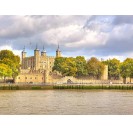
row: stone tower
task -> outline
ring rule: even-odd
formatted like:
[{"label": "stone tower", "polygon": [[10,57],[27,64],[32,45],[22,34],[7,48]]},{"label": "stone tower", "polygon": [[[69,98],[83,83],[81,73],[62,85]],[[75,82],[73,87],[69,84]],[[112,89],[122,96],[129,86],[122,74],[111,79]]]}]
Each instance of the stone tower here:
[{"label": "stone tower", "polygon": [[61,51],[60,50],[59,45],[58,43],[58,47],[56,51],[56,57],[61,57]]},{"label": "stone tower", "polygon": [[43,47],[43,51],[42,49],[41,56],[42,56],[46,57],[47,55],[46,54],[46,50],[44,49],[44,45]]},{"label": "stone tower", "polygon": [[24,58],[26,58],[26,56],[25,45],[22,52],[22,67],[20,68],[25,69]]},{"label": "stone tower", "polygon": [[37,49],[37,45],[36,44],[36,49],[34,51],[34,61],[35,59],[34,64],[34,69],[37,70],[39,69],[40,57],[40,52],[38,48]]},{"label": "stone tower", "polygon": [[108,65],[105,65],[104,67],[104,71],[102,76],[102,80],[108,80]]}]

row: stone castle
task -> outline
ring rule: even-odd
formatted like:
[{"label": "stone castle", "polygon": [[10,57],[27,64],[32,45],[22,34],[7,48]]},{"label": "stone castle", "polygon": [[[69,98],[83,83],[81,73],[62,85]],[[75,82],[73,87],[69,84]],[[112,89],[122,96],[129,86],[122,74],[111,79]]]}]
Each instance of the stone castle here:
[{"label": "stone castle", "polygon": [[[78,79],[71,76],[67,76],[63,77],[63,76],[56,72],[52,72],[52,68],[54,65],[54,61],[56,57],[61,57],[61,52],[58,44],[58,47],[56,51],[56,56],[47,56],[46,49],[45,51],[43,46],[43,49],[40,54],[40,50],[39,50],[36,45],[36,49],[34,51],[34,56],[28,57],[26,56],[27,52],[25,50],[25,46],[22,52],[22,56],[21,65],[20,74],[16,77],[15,82],[18,83],[46,83],[59,84],[71,82],[76,83],[89,83],[94,82],[94,80],[86,79]],[[105,65],[104,74],[103,72],[102,81],[106,82],[108,79],[108,66]],[[97,83],[101,82],[101,80],[95,80],[95,83]]]}]

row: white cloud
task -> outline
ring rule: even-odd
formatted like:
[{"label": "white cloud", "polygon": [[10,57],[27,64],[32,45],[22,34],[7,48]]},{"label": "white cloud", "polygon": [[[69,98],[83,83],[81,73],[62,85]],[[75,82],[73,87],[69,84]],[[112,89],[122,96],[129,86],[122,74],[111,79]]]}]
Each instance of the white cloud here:
[{"label": "white cloud", "polygon": [[67,48],[73,47],[73,48],[77,47],[75,48],[86,46],[95,46],[104,45],[106,42],[108,38],[108,33],[100,32],[93,31],[88,29],[89,30],[84,30],[81,25],[70,25],[68,26],[60,27],[55,29],[51,29],[47,31],[45,31],[42,35],[42,40],[45,40],[47,42],[52,43],[57,45],[57,43],[63,44],[66,48],[69,47]]},{"label": "white cloud", "polygon": [[20,56],[21,56],[21,50],[17,50],[13,49],[10,45],[3,45],[5,46],[0,46],[0,50],[9,50],[13,51],[14,54]]}]

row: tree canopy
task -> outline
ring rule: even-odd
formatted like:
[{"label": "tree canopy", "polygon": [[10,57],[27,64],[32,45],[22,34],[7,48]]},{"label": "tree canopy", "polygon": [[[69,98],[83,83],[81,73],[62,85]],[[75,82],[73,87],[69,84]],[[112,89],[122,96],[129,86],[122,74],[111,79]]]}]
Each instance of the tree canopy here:
[{"label": "tree canopy", "polygon": [[85,59],[83,56],[77,56],[76,58],[68,57],[62,57],[56,58],[54,64],[53,71],[55,70],[61,73],[62,75],[67,76],[73,76],[77,77],[89,75],[89,76],[93,76],[95,78],[100,78],[103,73],[104,68],[104,64],[100,62],[100,61],[95,58],[91,58],[87,63]]},{"label": "tree canopy", "polygon": [[103,62],[104,63],[107,65],[108,65],[108,71],[109,79],[113,79],[111,78],[115,79],[119,79],[120,77],[120,61],[114,58],[112,59],[110,59]]},{"label": "tree canopy", "polygon": [[82,56],[77,56],[75,60],[76,60],[76,64],[77,70],[76,75],[78,76],[82,76],[87,75],[87,71],[88,73],[87,68],[87,64],[85,58]]},{"label": "tree canopy", "polygon": [[[133,78],[133,59],[131,58],[127,58],[126,61],[125,59],[123,63],[121,63],[120,68],[120,72],[122,77],[125,79],[128,77],[131,78],[129,79]],[[126,81],[125,80],[125,82],[126,82]]]},{"label": "tree canopy", "polygon": [[19,73],[20,61],[20,57],[16,55],[14,55],[12,51],[8,50],[1,50],[0,53],[0,76],[6,78],[6,77],[10,77],[15,78]]},{"label": "tree canopy", "polygon": [[53,71],[55,70],[61,73],[62,75],[67,76],[80,76],[85,75],[87,74],[86,61],[84,57],[82,57],[80,56],[75,58],[71,57],[62,57],[56,58],[54,64]]},{"label": "tree canopy", "polygon": [[5,80],[6,77],[11,77],[12,75],[12,71],[8,66],[8,65],[1,63],[0,64],[0,75],[2,78],[3,76]]},{"label": "tree canopy", "polygon": [[88,75],[94,78],[98,78],[97,79],[101,78],[102,75],[104,70],[104,64],[97,59],[98,58],[93,57],[92,58],[88,60],[87,65],[88,71]]}]

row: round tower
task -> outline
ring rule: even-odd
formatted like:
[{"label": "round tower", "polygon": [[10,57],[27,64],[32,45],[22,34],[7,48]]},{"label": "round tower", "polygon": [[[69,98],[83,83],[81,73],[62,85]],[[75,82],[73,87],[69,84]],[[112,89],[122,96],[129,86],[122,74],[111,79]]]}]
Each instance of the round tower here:
[{"label": "round tower", "polygon": [[102,80],[108,80],[108,65],[104,65],[104,72],[103,70]]},{"label": "round tower", "polygon": [[56,51],[56,57],[61,57],[61,51],[60,50],[59,45],[58,43],[58,47]]}]

